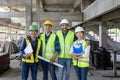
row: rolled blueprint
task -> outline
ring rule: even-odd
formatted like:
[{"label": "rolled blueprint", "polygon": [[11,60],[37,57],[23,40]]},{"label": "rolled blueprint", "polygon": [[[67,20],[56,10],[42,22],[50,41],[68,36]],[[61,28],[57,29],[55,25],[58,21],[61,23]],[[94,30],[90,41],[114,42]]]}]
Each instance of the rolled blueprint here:
[{"label": "rolled blueprint", "polygon": [[[47,62],[49,62],[51,61],[40,56],[38,56],[38,58]],[[63,68],[63,65],[59,64],[55,62],[53,64],[59,67]]]}]

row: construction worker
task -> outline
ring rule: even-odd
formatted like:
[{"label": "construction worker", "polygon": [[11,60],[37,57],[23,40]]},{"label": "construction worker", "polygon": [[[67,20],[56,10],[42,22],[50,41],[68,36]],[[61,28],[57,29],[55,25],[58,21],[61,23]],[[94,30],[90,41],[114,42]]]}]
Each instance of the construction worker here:
[{"label": "construction worker", "polygon": [[71,45],[70,53],[73,58],[73,65],[75,69],[77,76],[78,80],[87,80],[87,76],[89,64],[89,60],[90,48],[90,44],[89,43],[85,41],[84,36],[85,32],[84,34],[84,29],[82,27],[78,26],[79,27],[75,28],[75,33],[78,39],[74,42],[72,46]]},{"label": "construction worker", "polygon": [[[29,28],[28,35],[30,36],[28,37],[22,41],[22,43],[20,49],[20,53],[22,57],[22,80],[27,80],[29,72],[29,68],[31,70],[31,74],[32,80],[37,80],[37,71],[39,63],[39,60],[37,56],[40,55],[41,51],[40,52],[41,44],[41,40],[37,37],[38,35],[38,27],[35,25],[31,25]],[[29,50],[26,49],[27,47],[28,49]],[[28,47],[29,44],[29,49]]]},{"label": "construction worker", "polygon": [[72,60],[71,56],[69,52],[70,52],[69,49],[70,51],[70,47],[74,40],[76,40],[74,32],[73,32],[70,30],[68,30],[68,27],[70,27],[70,24],[68,20],[67,19],[63,19],[63,21],[62,19],[60,23],[61,29],[62,30],[58,30],[56,33],[59,39],[61,51],[58,55],[58,63],[64,66],[64,68],[60,68],[59,66],[58,71],[58,80],[63,80],[63,76],[65,70],[66,71],[65,74],[65,79],[64,80],[69,80],[70,76],[71,67],[72,61]]},{"label": "construction worker", "polygon": [[50,71],[51,79],[53,80],[57,80],[55,70],[55,65],[53,65],[53,61],[54,63],[57,56],[60,51],[60,47],[58,38],[57,37],[54,33],[53,34],[51,30],[52,28],[52,22],[50,20],[46,20],[43,25],[44,27],[44,29],[45,33],[41,34],[41,37],[40,35],[42,42],[42,57],[46,58],[46,59],[50,60],[50,63],[46,62],[47,61],[42,61],[43,76],[43,80],[48,80],[48,69]]},{"label": "construction worker", "polygon": [[90,39],[87,35],[85,38],[87,45],[90,45]]}]

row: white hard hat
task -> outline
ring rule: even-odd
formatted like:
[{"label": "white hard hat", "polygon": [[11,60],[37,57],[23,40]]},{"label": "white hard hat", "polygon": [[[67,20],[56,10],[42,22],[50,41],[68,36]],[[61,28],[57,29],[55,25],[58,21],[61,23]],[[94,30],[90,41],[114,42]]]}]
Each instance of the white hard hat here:
[{"label": "white hard hat", "polygon": [[90,39],[87,35],[85,38],[86,40],[90,40]]},{"label": "white hard hat", "polygon": [[62,19],[60,23],[60,25],[64,23],[67,24],[69,24],[69,21],[66,19]]},{"label": "white hard hat", "polygon": [[40,28],[40,33],[44,33],[44,29],[42,28]]},{"label": "white hard hat", "polygon": [[75,27],[75,32],[78,32],[83,31],[85,30],[81,27],[79,25],[76,29]]}]

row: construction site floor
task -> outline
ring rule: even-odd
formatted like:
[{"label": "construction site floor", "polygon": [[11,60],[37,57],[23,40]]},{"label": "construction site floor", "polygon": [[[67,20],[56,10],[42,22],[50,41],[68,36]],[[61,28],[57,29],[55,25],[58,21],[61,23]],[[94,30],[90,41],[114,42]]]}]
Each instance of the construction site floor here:
[{"label": "construction site floor", "polygon": [[[10,69],[5,71],[5,72],[0,75],[0,80],[21,80],[21,70],[20,61],[18,60],[11,60],[10,63]],[[120,77],[103,77],[106,76],[110,76],[111,75],[112,76],[113,75],[113,71],[111,70],[90,70],[89,74],[88,75],[88,80],[120,80]],[[70,80],[77,80],[75,72],[73,66],[71,72]],[[38,71],[37,79],[40,80],[42,80],[42,71]],[[31,80],[31,77],[29,73],[29,77],[28,80]],[[120,70],[118,70],[117,74],[119,74],[120,76]],[[51,80],[50,77],[49,75],[49,80]],[[57,75],[57,71],[56,69],[56,73]]]}]

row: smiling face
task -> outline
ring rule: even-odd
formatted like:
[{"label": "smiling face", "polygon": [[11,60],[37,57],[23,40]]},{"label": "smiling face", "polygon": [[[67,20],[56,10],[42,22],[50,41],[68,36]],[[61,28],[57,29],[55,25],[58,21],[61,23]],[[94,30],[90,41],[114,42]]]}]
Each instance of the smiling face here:
[{"label": "smiling face", "polygon": [[78,39],[78,40],[82,40],[84,37],[84,32],[82,31],[77,32],[75,33]]},{"label": "smiling face", "polygon": [[61,23],[61,27],[63,31],[67,31],[69,26],[69,24],[67,24],[63,23],[62,25]]},{"label": "smiling face", "polygon": [[52,26],[50,25],[45,25],[44,28],[45,32],[51,32]]},{"label": "smiling face", "polygon": [[36,38],[38,35],[38,30],[30,30],[29,33],[31,37],[32,38]]},{"label": "smiling face", "polygon": [[86,44],[89,45],[90,45],[90,40],[86,40]]}]

